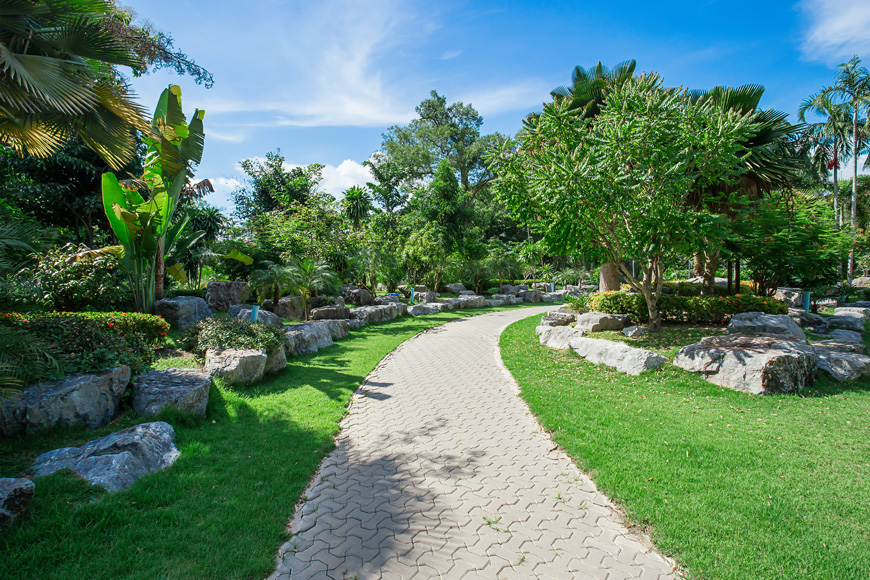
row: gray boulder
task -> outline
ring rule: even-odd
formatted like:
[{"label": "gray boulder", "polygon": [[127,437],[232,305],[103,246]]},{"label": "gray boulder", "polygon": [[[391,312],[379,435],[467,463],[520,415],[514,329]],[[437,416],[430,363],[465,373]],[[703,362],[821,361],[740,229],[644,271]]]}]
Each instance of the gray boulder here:
[{"label": "gray boulder", "polygon": [[799,288],[781,287],[775,291],[774,298],[781,300],[790,308],[801,307],[803,303],[803,290]]},{"label": "gray boulder", "polygon": [[535,329],[540,336],[539,340],[541,345],[558,350],[568,350],[570,347],[570,340],[583,336],[583,332],[577,329],[566,326],[548,327],[550,326],[540,326]]},{"label": "gray boulder", "polygon": [[[240,304],[229,307],[227,313],[230,318],[234,318],[248,322],[251,322],[252,308],[250,305]],[[278,315],[262,308],[259,308],[257,316],[257,322],[278,327],[283,327],[283,323]]]},{"label": "gray boulder", "polygon": [[[867,348],[862,342],[849,342],[838,339],[830,339],[822,340],[811,343],[817,353],[826,352],[847,352],[859,354],[867,354]],[[850,331],[842,331],[846,332]]]},{"label": "gray boulder", "polygon": [[360,329],[365,326],[365,319],[348,319],[345,321],[347,330],[350,331]]},{"label": "gray boulder", "polygon": [[160,300],[156,302],[155,307],[156,314],[164,318],[170,325],[173,329],[182,330],[192,328],[200,320],[212,316],[212,312],[204,299],[193,296],[180,296],[173,298]]},{"label": "gray boulder", "polygon": [[834,309],[834,316],[842,316],[861,317],[865,322],[870,319],[870,308],[853,306],[838,307]]},{"label": "gray boulder", "polygon": [[330,320],[318,321],[318,323],[325,325],[329,332],[333,340],[337,340],[347,336],[349,328],[348,323],[355,319],[347,319],[343,320]]},{"label": "gray boulder", "polygon": [[396,304],[400,303],[399,297],[394,295],[385,295],[383,296],[377,296],[374,300],[374,305],[383,305],[392,303],[396,303]]},{"label": "gray boulder", "polygon": [[453,283],[451,284],[446,284],[444,288],[447,288],[449,292],[458,295],[462,292],[467,290],[463,283]]},{"label": "gray boulder", "polygon": [[829,317],[826,320],[829,326],[839,329],[848,330],[863,333],[864,331],[864,318],[862,315],[852,314],[844,315]]},{"label": "gray boulder", "polygon": [[865,377],[870,376],[870,357],[863,354],[834,350],[830,350],[816,347],[818,359],[818,369],[826,372],[838,381],[850,381]]},{"label": "gray boulder", "polygon": [[424,304],[416,304],[408,307],[408,315],[416,317],[419,316],[433,314],[441,312],[441,310],[438,304],[432,303],[433,304],[426,303]]},{"label": "gray boulder", "polygon": [[757,312],[736,313],[732,318],[726,330],[728,334],[746,334],[751,333],[778,334],[790,336],[806,341],[806,335],[793,319],[786,315],[775,315]]},{"label": "gray boulder", "polygon": [[521,302],[521,300],[517,298],[516,294],[504,294],[493,294],[491,299],[497,300],[501,300],[504,305],[513,305],[517,304]]},{"label": "gray boulder", "polygon": [[250,296],[250,289],[247,282],[231,281],[212,281],[207,284],[206,302],[209,308],[214,311],[227,311],[230,306],[245,303]]},{"label": "gray boulder", "polygon": [[835,329],[826,334],[828,336],[841,342],[855,343],[859,344],[863,343],[863,336],[860,332],[844,329]]},{"label": "gray boulder", "polygon": [[527,290],[521,291],[517,294],[517,297],[522,299],[524,302],[537,303],[542,301],[543,294],[537,290]]},{"label": "gray boulder", "polygon": [[545,303],[559,302],[565,299],[565,291],[556,291],[549,293],[545,293],[541,295],[541,301]]},{"label": "gray boulder", "polygon": [[611,330],[622,330],[628,323],[630,319],[628,315],[601,313],[603,312],[589,312],[577,316],[577,322],[576,327],[587,333]]},{"label": "gray boulder", "polygon": [[840,307],[853,308],[870,308],[870,301],[858,301],[853,303],[844,303],[840,305]]},{"label": "gray boulder", "polygon": [[466,295],[461,295],[457,298],[449,301],[453,304],[455,309],[478,308],[487,307],[486,299],[482,296],[471,294],[464,294]]},{"label": "gray boulder", "polygon": [[614,368],[618,371],[633,375],[637,375],[644,371],[653,369],[663,365],[666,361],[665,357],[645,349],[631,347],[624,343],[584,337],[573,337],[569,342],[570,348],[580,356],[595,364],[602,364]]},{"label": "gray boulder", "polygon": [[813,383],[817,358],[814,348],[802,340],[786,334],[728,334],[728,335],[704,338],[699,342],[682,348],[674,359],[674,364],[688,371],[701,373],[709,382],[736,390],[756,394],[796,393]]},{"label": "gray boulder", "polygon": [[462,290],[459,292],[455,294],[459,295],[474,295],[477,293],[473,290]]},{"label": "gray boulder", "polygon": [[161,421],[141,424],[89,442],[79,447],[62,448],[37,456],[32,468],[34,475],[43,477],[62,469],[70,469],[93,485],[99,485],[110,492],[120,491],[128,487],[144,475],[163,470],[173,464],[180,454],[175,445],[175,431],[168,423]]},{"label": "gray boulder", "polygon": [[313,309],[310,313],[311,320],[332,320],[347,319],[351,317],[350,309],[344,306],[331,305]]},{"label": "gray boulder", "polygon": [[368,306],[362,307],[358,307],[352,310],[349,317],[353,319],[363,319],[367,325],[376,324],[390,321],[398,317],[401,310],[400,306],[396,303]]},{"label": "gray boulder", "polygon": [[870,287],[870,277],[860,277],[853,279],[853,286],[858,287]]},{"label": "gray boulder", "polygon": [[635,337],[642,336],[646,334],[645,330],[637,326],[631,326],[623,329],[623,334],[628,337]]},{"label": "gray boulder", "polygon": [[103,426],[116,417],[121,397],[130,381],[131,369],[123,365],[100,373],[90,374],[76,373],[54,381],[43,381],[27,386],[23,391],[21,397],[13,401],[3,399],[0,411],[0,434],[7,437],[57,426],[82,426],[93,429]]},{"label": "gray boulder", "polygon": [[272,374],[280,372],[286,368],[287,364],[286,352],[283,346],[274,349],[269,353],[267,353],[267,359],[264,368],[264,374]]},{"label": "gray boulder", "polygon": [[551,312],[546,314],[542,317],[540,326],[567,326],[575,322],[576,318],[575,316],[568,314],[563,314],[555,312]]},{"label": "gray boulder", "polygon": [[517,296],[521,290],[520,286],[516,286],[507,284],[501,286],[499,290],[500,294],[510,295]]},{"label": "gray boulder", "polygon": [[501,307],[504,303],[504,301],[499,299],[487,299],[486,301],[488,306],[491,307]]},{"label": "gray boulder", "polygon": [[432,291],[418,292],[415,291],[414,301],[417,303],[433,303],[437,301],[436,293]]},{"label": "gray boulder", "polygon": [[[685,280],[685,282],[693,284],[704,284],[704,276],[697,276],[692,278]],[[714,285],[722,287],[727,287],[727,278],[714,277]]]},{"label": "gray boulder", "polygon": [[366,306],[371,305],[373,301],[371,293],[367,290],[354,287],[341,292],[346,304],[351,304],[357,306]]},{"label": "gray boulder", "polygon": [[429,291],[426,285],[416,285],[413,287],[414,289],[415,294],[419,294],[428,292]]},{"label": "gray boulder", "polygon": [[277,309],[271,299],[264,300],[262,304],[262,308],[274,313],[281,319],[294,320],[300,320],[304,318],[304,309],[302,303],[301,297],[297,296],[286,296],[279,299]]},{"label": "gray boulder", "polygon": [[205,370],[212,378],[221,377],[227,385],[234,385],[238,384],[247,385],[255,383],[262,379],[268,355],[263,350],[243,349],[208,349],[205,356]]},{"label": "gray boulder", "polygon": [[345,299],[341,296],[316,296],[309,299],[309,308],[312,309],[319,308],[325,306],[345,306]]},{"label": "gray boulder", "polygon": [[32,481],[22,478],[0,478],[0,528],[10,522],[24,513],[29,505],[35,491],[35,487]]},{"label": "gray boulder", "polygon": [[316,352],[320,349],[329,347],[334,344],[330,326],[323,321],[316,321],[293,325],[284,326],[285,340],[285,350],[287,355],[294,356],[310,354]]},{"label": "gray boulder", "polygon": [[795,323],[804,328],[809,328],[817,332],[823,332],[827,329],[828,325],[825,318],[820,315],[805,311],[799,308],[788,308],[788,315]]},{"label": "gray boulder", "polygon": [[145,415],[157,414],[167,407],[202,417],[206,416],[206,411],[211,383],[211,378],[207,372],[194,369],[173,369],[151,371],[138,376],[134,379],[133,386],[134,393],[133,406],[137,413]]}]

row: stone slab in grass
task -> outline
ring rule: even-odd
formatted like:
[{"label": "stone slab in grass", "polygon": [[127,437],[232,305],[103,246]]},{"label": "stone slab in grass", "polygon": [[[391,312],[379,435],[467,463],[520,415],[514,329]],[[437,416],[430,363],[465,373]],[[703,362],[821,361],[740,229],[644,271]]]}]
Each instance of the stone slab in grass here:
[{"label": "stone slab in grass", "polygon": [[[867,347],[861,342],[851,342],[835,338],[831,339],[822,340],[811,343],[817,352],[822,351],[845,352],[850,352],[860,354],[867,354]],[[846,332],[850,331],[842,331]]]},{"label": "stone slab in grass", "polygon": [[735,390],[755,394],[797,393],[813,383],[817,358],[815,349],[799,338],[781,334],[729,334],[723,336],[707,337],[696,343],[682,348],[675,357],[673,364],[691,372],[701,373],[709,382]]},{"label": "stone slab in grass", "polygon": [[804,328],[810,328],[817,332],[822,331],[826,331],[828,327],[827,319],[823,316],[806,311],[800,308],[788,308],[788,315],[795,323]]},{"label": "stone slab in grass", "polygon": [[567,326],[559,326],[555,327],[547,326],[537,326],[536,331],[540,337],[540,344],[547,347],[559,350],[568,350],[570,347],[570,341],[575,338],[582,337],[583,333],[581,330]]},{"label": "stone slab in grass", "polygon": [[864,321],[870,320],[870,308],[866,307],[848,306],[844,306],[842,307],[838,307],[834,309],[834,316],[855,316],[863,318]]},{"label": "stone slab in grass", "polygon": [[315,353],[320,349],[330,347],[334,344],[330,327],[325,321],[312,321],[306,323],[294,325],[288,325],[284,327],[285,341],[285,351],[288,356],[297,356]]},{"label": "stone slab in grass", "polygon": [[627,315],[603,313],[594,311],[582,314],[577,317],[576,329],[577,328],[587,333],[609,330],[620,330],[626,326],[630,319]]},{"label": "stone slab in grass", "polygon": [[595,364],[602,364],[631,375],[638,375],[645,371],[654,369],[664,364],[668,360],[661,355],[645,349],[631,347],[625,343],[579,336],[569,339],[568,344],[573,351],[583,358]]},{"label": "stone slab in grass", "polygon": [[428,304],[418,304],[412,305],[408,307],[408,315],[416,317],[417,316],[428,315],[432,314],[439,313],[441,310],[438,305],[433,303],[432,304],[426,303]]},{"label": "stone slab in grass", "polygon": [[34,482],[24,478],[0,478],[0,527],[7,524],[24,513],[29,505],[35,490]]},{"label": "stone slab in grass", "polygon": [[860,333],[864,333],[864,318],[862,315],[854,314],[847,314],[825,318],[828,325],[837,329],[848,330]]},{"label": "stone slab in grass", "polygon": [[[229,317],[234,318],[248,322],[251,320],[252,310],[251,305],[241,304],[230,306],[227,312]],[[257,322],[277,327],[282,327],[283,323],[280,317],[276,314],[267,310],[260,308],[257,315]]]},{"label": "stone slab in grass", "polygon": [[806,341],[806,334],[789,315],[774,315],[761,312],[744,312],[735,314],[732,318],[726,330],[728,334],[747,334],[751,333],[770,334],[791,336]]},{"label": "stone slab in grass", "polygon": [[838,328],[824,334],[826,336],[842,342],[861,343],[863,342],[863,333],[852,330]]},{"label": "stone slab in grass", "polygon": [[860,378],[870,376],[870,356],[856,353],[822,349],[817,348],[818,363],[817,364],[819,369],[827,373],[835,379],[842,382],[856,380]]},{"label": "stone slab in grass", "polygon": [[568,326],[576,321],[576,316],[570,314],[554,312],[550,312],[543,316],[541,320],[540,326]]},{"label": "stone slab in grass", "polygon": [[221,377],[227,385],[241,384],[245,385],[255,383],[262,379],[265,369],[266,362],[268,358],[266,352],[262,350],[246,349],[208,349],[205,356],[205,370],[212,378]]},{"label": "stone slab in grass", "polygon": [[158,421],[138,425],[89,442],[79,447],[61,448],[37,456],[32,468],[34,475],[43,477],[62,469],[70,469],[93,485],[99,485],[110,492],[120,491],[128,487],[144,475],[165,469],[174,463],[180,454],[175,445],[175,431],[167,422]]},{"label": "stone slab in grass", "polygon": [[350,313],[349,318],[356,319],[363,319],[367,325],[376,324],[390,321],[398,317],[401,311],[399,304],[393,303],[388,304],[365,306],[354,308]]},{"label": "stone slab in grass", "polygon": [[350,318],[350,309],[345,306],[332,305],[313,309],[310,314],[311,320],[333,320]]},{"label": "stone slab in grass", "polygon": [[211,383],[211,378],[208,372],[195,369],[171,369],[151,371],[136,377],[133,382],[134,397],[133,406],[137,413],[145,415],[157,414],[166,408],[172,408],[201,417],[205,417]]}]

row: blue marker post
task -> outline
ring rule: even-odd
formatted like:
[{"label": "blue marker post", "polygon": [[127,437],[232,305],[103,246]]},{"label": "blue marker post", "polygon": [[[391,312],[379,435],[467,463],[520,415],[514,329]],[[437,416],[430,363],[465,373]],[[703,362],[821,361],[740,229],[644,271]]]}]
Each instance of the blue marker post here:
[{"label": "blue marker post", "polygon": [[804,291],[803,294],[803,307],[806,312],[810,311],[811,296],[811,292],[809,291]]},{"label": "blue marker post", "polygon": [[252,307],[251,316],[250,321],[253,322],[257,321],[260,306],[258,303],[254,303]]},{"label": "blue marker post", "polygon": [[412,305],[414,304],[415,288],[412,287],[411,289],[410,304]]},{"label": "blue marker post", "polygon": [[552,293],[555,292],[555,283],[551,282],[550,286],[551,286],[550,292]]}]

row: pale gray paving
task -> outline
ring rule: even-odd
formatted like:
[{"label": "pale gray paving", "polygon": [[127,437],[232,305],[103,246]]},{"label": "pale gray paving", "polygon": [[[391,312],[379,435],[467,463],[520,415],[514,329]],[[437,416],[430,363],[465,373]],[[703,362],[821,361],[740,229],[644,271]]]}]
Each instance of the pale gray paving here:
[{"label": "pale gray paving", "polygon": [[517,386],[501,362],[497,346],[501,331],[513,321],[545,312],[547,307],[500,312],[465,318],[434,328],[408,341],[381,362],[355,394],[332,453],[323,463],[291,525],[294,537],[281,548],[273,580],[336,579],[508,579],[519,578],[624,580],[675,579],[672,565],[626,528],[614,506],[547,437],[517,394]]}]

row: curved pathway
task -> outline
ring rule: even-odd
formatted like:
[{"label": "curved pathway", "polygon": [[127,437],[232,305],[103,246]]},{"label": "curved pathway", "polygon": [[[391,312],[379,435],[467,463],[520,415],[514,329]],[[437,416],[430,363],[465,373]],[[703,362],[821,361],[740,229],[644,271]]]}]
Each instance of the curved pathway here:
[{"label": "curved pathway", "polygon": [[408,341],[381,362],[355,394],[334,450],[322,465],[291,525],[294,537],[281,548],[274,580],[333,579],[528,578],[621,580],[674,578],[671,565],[627,530],[610,501],[550,441],[517,394],[516,384],[499,360],[498,336],[509,323],[553,309],[549,307],[507,311],[461,319],[432,329]]}]

